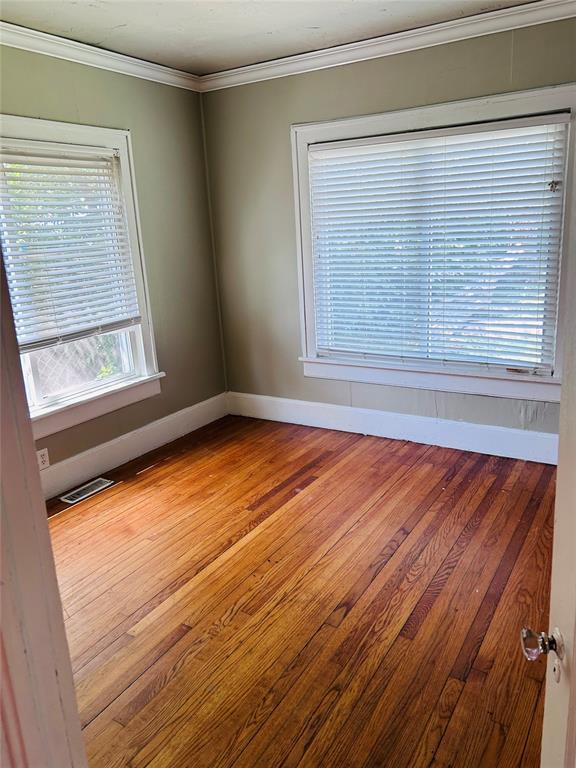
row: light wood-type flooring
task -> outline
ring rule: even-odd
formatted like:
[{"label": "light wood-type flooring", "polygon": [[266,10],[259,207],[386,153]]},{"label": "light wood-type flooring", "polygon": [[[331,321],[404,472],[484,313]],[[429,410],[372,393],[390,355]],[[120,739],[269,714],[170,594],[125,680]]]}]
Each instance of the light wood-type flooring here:
[{"label": "light wood-type flooring", "polygon": [[[555,473],[553,467],[406,442],[229,416],[110,474],[119,483],[94,497],[49,518],[86,746],[91,768],[218,768],[338,767],[531,768],[538,767],[543,707],[544,662],[524,662],[519,645],[520,626],[547,629]],[[63,508],[60,503],[48,505],[50,514]]]}]

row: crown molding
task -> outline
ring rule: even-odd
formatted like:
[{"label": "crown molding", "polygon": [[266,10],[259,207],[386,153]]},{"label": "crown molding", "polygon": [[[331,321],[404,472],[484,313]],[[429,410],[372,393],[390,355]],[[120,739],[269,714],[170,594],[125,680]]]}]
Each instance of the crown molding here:
[{"label": "crown molding", "polygon": [[334,47],[202,76],[192,74],[56,36],[0,21],[0,44],[197,92],[206,92],[244,85],[397,54],[515,29],[576,17],[576,0],[536,0],[528,4],[485,13],[465,18]]},{"label": "crown molding", "polygon": [[575,17],[576,13],[576,0],[539,0],[529,4],[485,13],[465,18],[334,47],[207,75],[200,77],[200,91],[205,92],[243,85],[383,57],[510,30]]},{"label": "crown molding", "polygon": [[197,92],[200,90],[200,77],[182,71],[129,56],[109,51],[53,35],[0,21],[0,44],[81,64]]}]

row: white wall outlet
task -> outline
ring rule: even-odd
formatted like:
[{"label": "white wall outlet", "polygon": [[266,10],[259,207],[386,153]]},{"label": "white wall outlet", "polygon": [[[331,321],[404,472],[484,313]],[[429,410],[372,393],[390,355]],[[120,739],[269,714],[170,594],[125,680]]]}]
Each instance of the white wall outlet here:
[{"label": "white wall outlet", "polygon": [[37,459],[40,471],[41,470],[45,469],[50,466],[49,454],[47,448],[45,448],[37,451]]}]

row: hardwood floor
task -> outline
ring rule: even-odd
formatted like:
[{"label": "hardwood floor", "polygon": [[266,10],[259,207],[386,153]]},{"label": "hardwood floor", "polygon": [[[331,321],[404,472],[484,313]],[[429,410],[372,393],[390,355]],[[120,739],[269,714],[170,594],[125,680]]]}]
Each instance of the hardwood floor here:
[{"label": "hardwood floor", "polygon": [[300,766],[447,768],[538,766],[543,702],[544,663],[527,664],[519,653],[519,627],[547,628],[555,471],[549,466],[403,442],[229,416],[112,474],[119,482],[110,489],[49,519],[90,766],[268,768]]}]

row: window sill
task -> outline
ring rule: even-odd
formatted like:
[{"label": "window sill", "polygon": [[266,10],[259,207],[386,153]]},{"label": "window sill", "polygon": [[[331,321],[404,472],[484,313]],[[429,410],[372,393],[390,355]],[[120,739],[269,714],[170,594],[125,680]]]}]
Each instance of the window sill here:
[{"label": "window sill", "polygon": [[444,369],[429,369],[392,366],[373,362],[337,360],[322,358],[299,358],[303,364],[305,376],[328,379],[440,391],[473,394],[496,397],[553,402],[560,402],[561,383],[559,379],[501,373],[497,371],[468,371]]},{"label": "window sill", "polygon": [[164,377],[165,373],[158,373],[121,383],[112,388],[95,393],[89,393],[74,400],[48,407],[31,411],[34,438],[38,439],[55,433],[155,395],[161,392],[160,379]]}]

